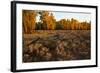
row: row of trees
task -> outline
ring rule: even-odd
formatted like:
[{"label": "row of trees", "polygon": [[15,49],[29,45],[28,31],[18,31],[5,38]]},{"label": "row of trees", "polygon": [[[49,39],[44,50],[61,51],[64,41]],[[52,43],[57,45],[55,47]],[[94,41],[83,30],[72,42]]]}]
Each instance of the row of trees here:
[{"label": "row of trees", "polygon": [[[31,33],[35,30],[90,30],[91,28],[90,29],[91,25],[91,22],[89,22],[89,23],[85,21],[86,22],[80,22],[77,20],[73,18],[71,20],[69,19],[65,20],[67,19],[62,19],[58,21],[57,22],[52,12],[45,11],[41,11],[29,10],[23,10],[22,14],[23,13],[22,21],[23,19],[23,32],[26,33]],[[37,17],[39,17],[39,21],[37,23]]]}]

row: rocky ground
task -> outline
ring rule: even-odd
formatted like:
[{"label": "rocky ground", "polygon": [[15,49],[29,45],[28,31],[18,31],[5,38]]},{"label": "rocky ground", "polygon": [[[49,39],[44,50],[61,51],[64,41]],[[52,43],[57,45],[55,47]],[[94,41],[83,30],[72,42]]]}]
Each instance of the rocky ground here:
[{"label": "rocky ground", "polygon": [[58,30],[52,31],[48,30],[46,31],[36,31],[32,34],[23,34],[23,62],[35,62],[50,61],[62,61],[66,60],[64,61],[71,60],[81,60],[90,59],[91,57],[91,51],[90,53],[91,49],[91,41],[90,30]]}]

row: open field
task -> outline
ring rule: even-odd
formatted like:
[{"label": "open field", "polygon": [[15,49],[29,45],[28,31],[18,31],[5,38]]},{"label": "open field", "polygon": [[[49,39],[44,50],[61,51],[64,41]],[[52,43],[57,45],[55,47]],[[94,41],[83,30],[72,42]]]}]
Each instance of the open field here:
[{"label": "open field", "polygon": [[47,31],[43,30],[42,31],[40,30],[35,30],[37,31],[33,31],[35,32],[31,34],[23,34],[23,62],[37,62],[52,61],[60,61],[75,60],[83,60],[90,59],[91,57],[91,38],[90,34],[91,36],[90,30],[45,30]]}]

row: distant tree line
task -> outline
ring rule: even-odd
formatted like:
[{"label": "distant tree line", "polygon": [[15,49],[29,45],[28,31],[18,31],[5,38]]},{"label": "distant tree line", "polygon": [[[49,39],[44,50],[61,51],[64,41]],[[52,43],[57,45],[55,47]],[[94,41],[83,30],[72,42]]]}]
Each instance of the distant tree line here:
[{"label": "distant tree line", "polygon": [[[57,22],[52,12],[47,11],[43,11],[29,10],[23,10],[22,15],[23,29],[23,33],[25,33],[29,34],[36,30],[90,30],[91,28],[91,22],[87,22],[85,21],[86,22],[81,22],[73,18],[71,20],[69,19],[62,19],[58,21]],[[37,23],[36,18],[38,16],[39,16],[39,20]]]}]

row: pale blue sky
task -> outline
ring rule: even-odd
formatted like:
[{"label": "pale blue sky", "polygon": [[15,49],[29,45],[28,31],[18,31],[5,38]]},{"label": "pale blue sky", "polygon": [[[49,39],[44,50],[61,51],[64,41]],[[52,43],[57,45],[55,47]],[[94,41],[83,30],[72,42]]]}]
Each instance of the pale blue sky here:
[{"label": "pale blue sky", "polygon": [[81,21],[85,21],[89,22],[91,19],[91,14],[89,13],[80,13],[74,12],[76,13],[72,12],[51,12],[54,14],[55,18],[57,21],[61,19],[69,19],[73,18],[78,20]]}]

